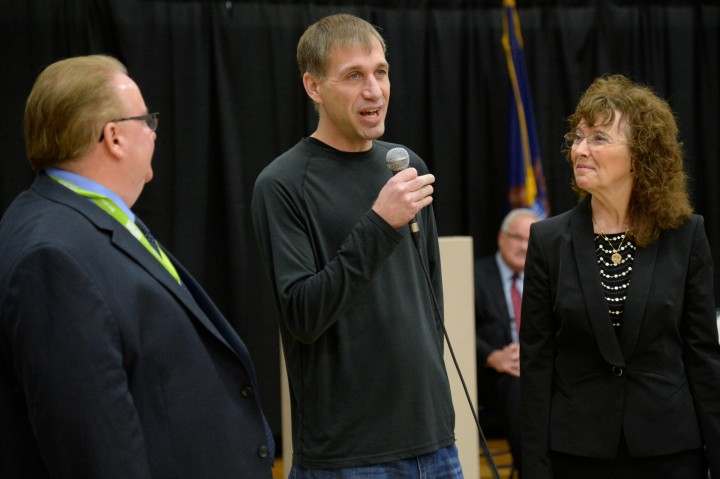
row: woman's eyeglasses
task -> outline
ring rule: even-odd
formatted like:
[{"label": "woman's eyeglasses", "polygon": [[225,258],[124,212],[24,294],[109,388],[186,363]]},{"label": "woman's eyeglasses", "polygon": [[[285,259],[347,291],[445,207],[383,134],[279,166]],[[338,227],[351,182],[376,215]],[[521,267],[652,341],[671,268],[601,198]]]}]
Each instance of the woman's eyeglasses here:
[{"label": "woman's eyeglasses", "polygon": [[587,137],[578,132],[575,133],[569,133],[565,135],[565,146],[570,149],[578,147],[583,141],[587,142],[589,148],[596,150],[615,143],[626,144],[630,141],[615,139],[604,133],[598,133]]}]

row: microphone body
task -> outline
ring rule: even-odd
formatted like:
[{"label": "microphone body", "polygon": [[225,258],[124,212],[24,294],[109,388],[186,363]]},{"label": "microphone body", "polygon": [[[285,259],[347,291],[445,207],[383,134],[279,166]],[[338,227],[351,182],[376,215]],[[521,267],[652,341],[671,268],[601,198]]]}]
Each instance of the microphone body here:
[{"label": "microphone body", "polygon": [[[410,162],[409,159],[409,154],[405,148],[397,147],[388,151],[386,155],[386,164],[393,173],[394,175],[408,167]],[[408,224],[413,241],[417,249],[419,249],[420,237],[419,227],[417,219],[417,215],[415,215]]]}]

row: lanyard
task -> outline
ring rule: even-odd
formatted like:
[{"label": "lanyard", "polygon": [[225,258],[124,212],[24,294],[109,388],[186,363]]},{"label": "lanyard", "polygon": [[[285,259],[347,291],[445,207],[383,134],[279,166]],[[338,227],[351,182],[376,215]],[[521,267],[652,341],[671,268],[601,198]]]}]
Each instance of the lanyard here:
[{"label": "lanyard", "polygon": [[124,227],[159,261],[178,283],[182,282],[175,268],[160,246],[158,244],[158,250],[154,249],[146,237],[124,211],[120,208],[109,198],[103,195],[82,189],[71,183],[65,180],[49,175],[54,180],[58,182],[80,195],[89,199],[115,219]]}]

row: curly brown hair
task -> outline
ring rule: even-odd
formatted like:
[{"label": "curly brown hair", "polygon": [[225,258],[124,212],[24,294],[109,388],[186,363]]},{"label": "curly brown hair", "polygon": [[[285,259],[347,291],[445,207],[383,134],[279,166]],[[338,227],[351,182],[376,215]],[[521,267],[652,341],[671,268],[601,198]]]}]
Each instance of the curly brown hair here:
[{"label": "curly brown hair", "polygon": [[[611,75],[597,78],[581,97],[574,113],[568,117],[569,130],[573,135],[581,122],[591,126],[601,125],[605,126],[612,125],[616,115],[620,115],[631,153],[631,171],[633,175],[633,187],[628,211],[635,240],[638,246],[647,246],[659,237],[661,231],[676,228],[693,213],[687,189],[687,176],[683,164],[684,155],[674,114],[667,102],[658,96],[647,86],[634,83],[624,75]],[[580,199],[584,198],[588,193],[578,187],[574,177],[570,183]],[[568,161],[572,162],[569,148],[564,151]]]}]

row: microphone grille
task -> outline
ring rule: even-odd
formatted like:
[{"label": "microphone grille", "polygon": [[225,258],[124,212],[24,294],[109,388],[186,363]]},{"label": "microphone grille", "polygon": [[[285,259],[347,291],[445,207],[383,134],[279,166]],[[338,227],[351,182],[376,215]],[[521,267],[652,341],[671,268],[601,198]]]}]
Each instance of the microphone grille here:
[{"label": "microphone grille", "polygon": [[405,169],[409,166],[409,155],[406,149],[400,147],[396,147],[389,150],[386,155],[386,164],[390,170],[394,173],[396,173]]}]

